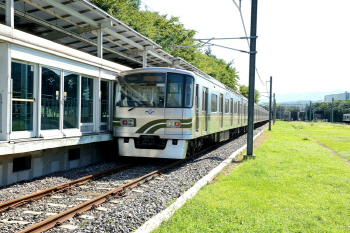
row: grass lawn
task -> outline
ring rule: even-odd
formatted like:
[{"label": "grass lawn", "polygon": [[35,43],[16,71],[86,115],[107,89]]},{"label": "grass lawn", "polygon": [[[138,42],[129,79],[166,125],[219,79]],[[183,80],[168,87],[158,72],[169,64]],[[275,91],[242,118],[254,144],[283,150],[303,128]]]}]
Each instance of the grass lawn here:
[{"label": "grass lawn", "polygon": [[195,197],[178,210],[170,220],[164,223],[154,232],[232,232],[236,231],[249,232],[350,232],[350,167],[341,160],[294,128],[291,123],[281,122],[276,122],[271,132],[267,132],[267,138],[261,146],[253,151],[257,156],[255,160],[247,160],[227,175],[221,175],[211,184],[202,188]]},{"label": "grass lawn", "polygon": [[309,135],[324,145],[330,148],[336,152],[340,155],[350,160],[350,125],[338,124],[334,124],[321,122],[313,123],[299,122],[295,122],[297,123],[292,123],[293,126]]}]

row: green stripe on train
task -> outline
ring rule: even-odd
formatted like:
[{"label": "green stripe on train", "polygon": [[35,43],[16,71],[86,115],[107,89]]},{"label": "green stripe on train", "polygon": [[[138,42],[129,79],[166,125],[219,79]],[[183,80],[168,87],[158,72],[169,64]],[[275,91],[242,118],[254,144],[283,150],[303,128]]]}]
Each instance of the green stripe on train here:
[{"label": "green stripe on train", "polygon": [[[165,128],[166,126],[166,121],[171,119],[158,119],[149,122],[139,128],[135,133],[145,133],[152,134],[157,130],[161,128]],[[191,128],[192,126],[192,118],[188,119],[181,120],[181,124],[182,123],[180,128]],[[121,126],[120,121],[122,119],[134,119],[135,124],[134,125],[133,127],[136,127],[136,119],[134,118],[113,118],[113,126]],[[148,129],[150,129],[146,132],[144,132]]]}]

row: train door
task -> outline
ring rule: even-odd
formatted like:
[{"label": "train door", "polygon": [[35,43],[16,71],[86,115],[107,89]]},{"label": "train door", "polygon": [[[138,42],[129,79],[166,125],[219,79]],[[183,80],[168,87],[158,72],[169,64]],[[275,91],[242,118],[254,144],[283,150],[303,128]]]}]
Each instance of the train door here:
[{"label": "train door", "polygon": [[238,102],[238,126],[240,126],[241,112],[241,105],[239,100]]},{"label": "train door", "polygon": [[244,112],[243,111],[244,120],[244,124],[246,124],[246,105],[244,102],[243,106],[243,110]]},{"label": "train door", "polygon": [[208,129],[208,88],[203,87],[202,96],[202,114],[204,119],[203,120],[203,127],[202,127],[204,131],[207,131]]},{"label": "train door", "polygon": [[231,122],[231,128],[233,125],[233,109],[234,105],[233,102],[233,98],[231,98],[230,108]]},{"label": "train door", "polygon": [[221,116],[221,129],[223,126],[223,94],[220,94],[219,105],[219,113]]},{"label": "train door", "polygon": [[199,128],[199,87],[197,83],[196,86],[196,94],[195,103],[196,119],[196,132],[198,132]]}]

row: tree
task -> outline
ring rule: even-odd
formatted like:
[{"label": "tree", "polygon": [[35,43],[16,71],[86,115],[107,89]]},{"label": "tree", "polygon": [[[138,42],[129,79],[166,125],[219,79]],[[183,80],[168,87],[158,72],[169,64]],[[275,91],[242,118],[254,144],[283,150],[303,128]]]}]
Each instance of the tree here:
[{"label": "tree", "polygon": [[[157,12],[144,11],[140,10],[140,0],[91,0],[91,2],[104,10],[113,16],[140,33],[149,38],[161,46],[163,50],[175,57],[180,57],[198,68],[209,75],[223,83],[227,86],[237,91],[237,84],[239,77],[237,72],[233,65],[233,61],[227,62],[214,56],[209,49],[203,52],[198,47],[199,43],[192,40],[195,36],[196,32],[195,30],[187,29],[180,22],[178,17],[171,16],[170,18],[166,15],[161,15]],[[175,46],[192,46],[190,47],[177,47]]]},{"label": "tree", "polygon": [[[244,97],[248,98],[249,94],[249,88],[247,86],[243,85],[239,85],[239,93],[243,95]],[[257,105],[258,104],[260,96],[260,95],[259,91],[255,89],[254,96],[254,101]]]}]

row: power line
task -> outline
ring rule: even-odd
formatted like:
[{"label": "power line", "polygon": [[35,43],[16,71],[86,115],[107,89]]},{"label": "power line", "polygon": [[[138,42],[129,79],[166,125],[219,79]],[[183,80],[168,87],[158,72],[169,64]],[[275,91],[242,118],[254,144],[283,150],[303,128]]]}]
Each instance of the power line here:
[{"label": "power line", "polygon": [[[232,0],[235,5],[239,11],[241,20],[242,22],[243,27],[247,42],[249,48],[250,44],[248,38],[246,29],[243,16],[241,9],[241,0],[239,1],[239,5],[237,4],[235,0]],[[258,76],[262,84],[265,86],[265,85],[262,80],[256,66],[255,65],[255,69]]]}]

